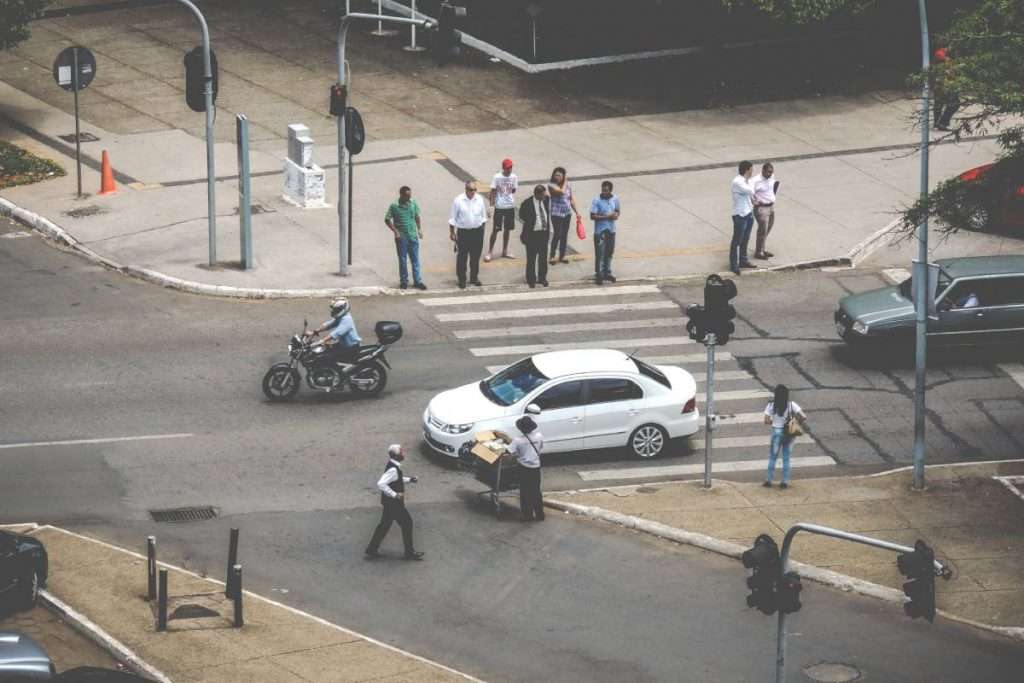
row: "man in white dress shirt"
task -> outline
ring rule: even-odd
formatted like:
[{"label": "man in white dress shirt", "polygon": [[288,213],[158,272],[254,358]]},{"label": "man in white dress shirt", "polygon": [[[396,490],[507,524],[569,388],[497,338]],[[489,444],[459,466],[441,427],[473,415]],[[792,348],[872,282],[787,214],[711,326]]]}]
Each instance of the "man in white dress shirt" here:
[{"label": "man in white dress shirt", "polygon": [[751,180],[754,191],[754,215],[757,225],[755,253],[755,258],[762,259],[768,259],[774,255],[766,250],[766,240],[773,227],[775,218],[774,207],[780,182],[774,174],[774,167],[770,162],[762,165],[762,172]]},{"label": "man in white dress shirt", "polygon": [[738,173],[731,182],[733,235],[730,246],[730,270],[738,276],[741,268],[757,268],[748,259],[748,243],[754,220],[753,215],[753,203],[754,189],[750,182],[753,165],[750,161],[742,161],[738,167]]},{"label": "man in white dress shirt", "polygon": [[488,218],[486,202],[477,192],[477,187],[475,181],[466,181],[465,192],[455,197],[452,206],[449,223],[451,240],[456,243],[456,271],[459,288],[465,289],[467,281],[467,263],[469,267],[469,282],[476,286],[482,286],[478,274],[484,239],[484,228]]},{"label": "man in white dress shirt", "polygon": [[380,558],[379,547],[394,521],[398,522],[402,532],[406,560],[423,560],[423,553],[415,550],[413,543],[413,522],[405,506],[404,498],[405,484],[418,482],[416,477],[405,477],[400,465],[405,458],[403,446],[395,443],[388,448],[389,459],[384,472],[376,484],[381,494],[381,501],[383,508],[381,519],[364,554],[369,559]]}]

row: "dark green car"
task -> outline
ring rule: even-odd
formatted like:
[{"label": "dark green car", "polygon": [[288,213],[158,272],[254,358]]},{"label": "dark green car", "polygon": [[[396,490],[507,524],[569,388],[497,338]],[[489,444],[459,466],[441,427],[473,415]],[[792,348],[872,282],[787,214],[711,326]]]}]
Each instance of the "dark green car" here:
[{"label": "dark green car", "polygon": [[[928,319],[927,334],[930,341],[955,344],[1006,343],[1024,339],[1024,255],[945,258],[936,262],[940,268],[935,298],[937,319]],[[834,317],[837,332],[847,342],[853,344],[876,341],[912,341],[915,328],[915,314],[911,291],[913,281],[909,278],[899,285],[847,296],[841,299]]]}]

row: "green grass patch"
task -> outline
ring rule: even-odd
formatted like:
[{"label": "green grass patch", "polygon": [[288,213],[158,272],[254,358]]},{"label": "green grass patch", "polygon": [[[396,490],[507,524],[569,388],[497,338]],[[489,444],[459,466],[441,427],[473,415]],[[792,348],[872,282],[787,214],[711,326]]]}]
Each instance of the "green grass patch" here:
[{"label": "green grass patch", "polygon": [[65,175],[64,169],[53,161],[35,156],[27,151],[8,142],[0,141],[0,189],[35,183],[48,179]]}]

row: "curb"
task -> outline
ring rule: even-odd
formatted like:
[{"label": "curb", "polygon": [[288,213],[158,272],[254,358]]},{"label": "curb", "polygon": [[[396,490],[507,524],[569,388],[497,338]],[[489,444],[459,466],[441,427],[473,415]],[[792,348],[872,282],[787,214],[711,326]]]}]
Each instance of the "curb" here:
[{"label": "curb", "polygon": [[101,628],[86,617],[72,608],[68,605],[42,588],[38,594],[40,602],[49,610],[71,625],[74,629],[104,650],[135,673],[151,679],[157,683],[172,683],[171,679],[160,671],[143,660],[125,645],[108,634]]},{"label": "curb", "polygon": [[[100,255],[79,241],[69,233],[45,217],[20,207],[0,196],[0,216],[7,216],[80,255],[89,261],[108,269],[148,283],[190,294],[250,300],[328,298],[340,296],[356,297],[381,295],[402,296],[420,296],[419,292],[374,285],[336,288],[257,288],[207,284],[175,277],[136,265],[123,265]],[[853,267],[876,249],[883,238],[893,231],[899,220],[894,220],[857,245],[845,256],[817,259],[763,268],[748,273],[747,278],[753,275],[780,272],[791,272],[828,267]],[[619,278],[621,284],[677,282],[704,279],[705,274],[688,274],[627,278]],[[524,290],[526,285],[519,283],[484,286],[483,291]],[[577,280],[553,283],[554,287],[574,286],[591,282],[590,277]],[[463,289],[448,289],[429,290],[429,295],[465,293]]]},{"label": "curb", "polygon": [[[596,507],[576,504],[545,497],[544,506],[591,519],[610,523],[685,545],[692,546],[738,560],[747,548],[703,534],[684,530],[657,522]],[[903,604],[905,600],[903,593],[899,590],[833,571],[793,560],[789,563],[802,577],[842,591],[855,593],[895,604]],[[1024,643],[1024,627],[1011,627],[997,626],[972,620],[941,610],[936,612],[947,619],[1006,637]],[[660,482],[661,485],[681,482]],[[559,492],[568,495],[574,492]]]}]

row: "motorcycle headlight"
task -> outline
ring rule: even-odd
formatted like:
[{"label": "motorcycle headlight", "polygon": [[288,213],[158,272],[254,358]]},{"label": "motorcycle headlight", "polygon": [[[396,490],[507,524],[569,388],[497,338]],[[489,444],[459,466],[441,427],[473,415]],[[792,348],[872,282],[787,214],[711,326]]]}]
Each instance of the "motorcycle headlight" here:
[{"label": "motorcycle headlight", "polygon": [[465,433],[471,430],[474,423],[470,423],[466,424],[451,424],[445,425],[442,429],[445,433],[454,434],[460,434]]},{"label": "motorcycle headlight", "polygon": [[857,333],[863,335],[867,335],[869,331],[869,325],[866,324],[860,321],[855,321],[852,325],[852,330]]}]

